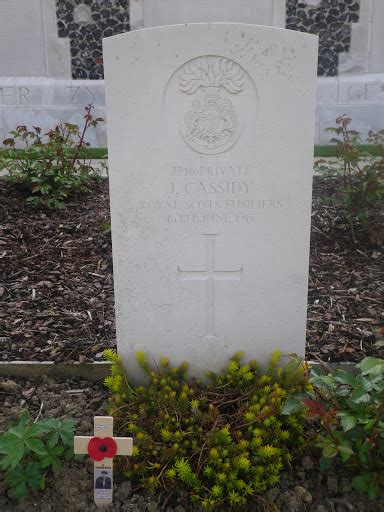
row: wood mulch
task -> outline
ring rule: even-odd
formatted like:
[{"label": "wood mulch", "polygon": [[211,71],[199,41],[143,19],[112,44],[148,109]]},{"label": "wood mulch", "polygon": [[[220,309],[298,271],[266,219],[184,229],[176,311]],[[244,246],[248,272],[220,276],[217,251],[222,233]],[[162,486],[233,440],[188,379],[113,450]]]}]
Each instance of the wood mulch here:
[{"label": "wood mulch", "polygon": [[115,346],[112,263],[110,234],[108,230],[109,216],[109,199],[107,181],[100,184],[96,185],[92,194],[74,198],[66,210],[56,211],[42,210],[26,204],[23,197],[4,183],[0,183],[0,274],[2,278],[0,290],[0,360],[49,360],[57,362],[93,360],[104,348]]},{"label": "wood mulch", "polygon": [[[331,206],[332,188],[336,185],[332,178],[315,177],[313,195],[309,284],[307,324],[307,342],[306,355],[308,359],[320,358],[325,361],[358,361],[367,356],[384,357],[384,347],[380,343],[384,336],[384,247],[371,243],[357,225],[356,230],[357,241],[353,243],[349,226],[340,206]],[[383,210],[377,212],[376,223],[384,228]],[[376,239],[384,241],[384,230],[376,233]]]},{"label": "wood mulch", "polygon": [[[22,195],[4,181],[0,179],[0,361],[25,360],[65,362],[101,360],[103,348],[115,346],[115,332],[113,294],[113,275],[109,226],[109,200],[107,179],[96,185],[90,195],[73,197],[66,210],[58,211],[43,210],[26,204]],[[384,314],[383,249],[362,239],[352,244],[347,222],[342,217],[340,209],[329,204],[329,179],[316,178],[314,186],[307,333],[307,355],[308,359],[319,358],[328,361],[357,361],[368,355],[384,356],[384,347],[376,344],[383,335]]]}]

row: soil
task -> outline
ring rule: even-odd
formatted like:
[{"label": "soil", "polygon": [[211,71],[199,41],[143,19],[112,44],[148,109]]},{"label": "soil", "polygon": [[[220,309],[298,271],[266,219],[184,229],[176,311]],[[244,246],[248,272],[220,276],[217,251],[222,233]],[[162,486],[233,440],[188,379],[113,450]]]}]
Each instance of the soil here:
[{"label": "soil", "polygon": [[[115,346],[115,333],[112,262],[109,223],[109,200],[107,179],[96,185],[90,195],[73,197],[66,210],[57,211],[45,210],[26,204],[23,195],[0,179],[0,344],[0,360],[7,361],[20,360],[66,362],[100,360],[104,348]],[[314,183],[307,333],[307,358],[312,359],[320,358],[326,361],[357,361],[368,355],[384,356],[384,346],[374,345],[383,335],[384,314],[383,249],[371,243],[357,232],[360,238],[358,242],[352,243],[348,224],[339,208],[329,204],[331,181],[324,178],[316,178]]]},{"label": "soil", "polygon": [[[353,491],[351,485],[351,476],[344,470],[323,472],[318,468],[318,454],[313,452],[297,461],[291,470],[282,471],[280,484],[272,488],[262,495],[255,498],[247,511],[252,512],[378,512],[384,510],[384,494],[378,499],[371,502],[364,496]],[[0,432],[7,430],[13,420],[18,420],[21,408],[28,408],[31,418],[58,417],[77,419],[76,433],[83,435],[91,435],[93,430],[93,415],[107,415],[107,393],[101,384],[92,384],[80,379],[55,380],[49,376],[39,381],[0,379]],[[93,502],[93,462],[87,457],[81,457],[80,460],[64,461],[61,468],[47,474],[46,487],[45,492],[36,492],[21,501],[14,500],[6,487],[0,471],[0,511],[5,512],[28,512],[36,509],[42,512],[80,512],[97,510]],[[114,511],[147,512],[165,511],[170,512],[199,511],[179,495],[164,506],[167,497],[160,495],[147,495],[135,489],[131,482],[125,479],[115,471],[114,480],[114,505],[107,510]]]}]

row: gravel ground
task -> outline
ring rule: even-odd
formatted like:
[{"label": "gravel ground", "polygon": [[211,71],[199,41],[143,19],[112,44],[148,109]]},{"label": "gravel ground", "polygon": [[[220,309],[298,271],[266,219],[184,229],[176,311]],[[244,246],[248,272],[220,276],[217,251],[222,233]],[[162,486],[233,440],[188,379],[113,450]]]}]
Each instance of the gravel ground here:
[{"label": "gravel ground", "polygon": [[[377,512],[384,511],[384,492],[380,500],[370,501],[352,490],[350,478],[344,470],[329,472],[320,471],[317,465],[316,455],[312,454],[304,457],[293,466],[292,470],[283,472],[280,485],[276,486],[254,500],[247,510],[251,512]],[[41,408],[41,417],[64,417],[76,419],[78,423],[76,430],[78,434],[91,435],[93,427],[93,416],[107,414],[107,393],[101,384],[93,384],[80,379],[57,381],[51,378],[43,378],[38,381],[30,380],[22,380],[0,379],[0,432],[6,430],[12,421],[18,419],[21,408],[28,408],[32,418],[36,418]],[[93,502],[92,482],[93,464],[91,460],[86,458],[67,463],[48,477],[46,489],[43,493],[37,493],[18,503],[8,493],[0,473],[0,512],[27,512],[35,510],[42,512],[80,512],[97,510]],[[164,495],[149,496],[135,491],[130,482],[115,474],[114,503],[108,510],[115,511],[146,512],[164,511],[169,512],[189,512],[198,511],[180,497],[164,506]]]}]

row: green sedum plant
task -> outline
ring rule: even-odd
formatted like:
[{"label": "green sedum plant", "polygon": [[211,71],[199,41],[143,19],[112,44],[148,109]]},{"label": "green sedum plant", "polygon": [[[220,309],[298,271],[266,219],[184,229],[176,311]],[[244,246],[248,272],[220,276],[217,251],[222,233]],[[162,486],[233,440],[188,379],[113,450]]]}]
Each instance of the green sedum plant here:
[{"label": "green sedum plant", "polygon": [[313,388],[304,395],[299,395],[288,400],[283,407],[283,414],[290,414],[299,412],[305,409],[308,419],[319,419],[325,431],[321,436],[318,445],[322,450],[321,467],[325,469],[330,467],[335,460],[339,460],[356,474],[352,482],[355,489],[366,494],[371,498],[377,497],[380,491],[380,487],[384,487],[384,360],[371,357],[367,357],[357,365],[357,375],[340,369],[324,375],[311,370],[310,383]]},{"label": "green sedum plant", "polygon": [[[8,178],[10,182],[23,188],[28,194],[27,202],[52,208],[64,208],[69,196],[75,191],[88,192],[93,181],[100,177],[100,173],[85,156],[84,148],[89,145],[85,141],[87,133],[91,127],[95,127],[104,119],[92,117],[92,104],[85,107],[84,124],[82,130],[76,124],[61,123],[43,135],[40,127],[34,127],[30,130],[25,126],[18,126],[15,131],[9,133],[13,136],[3,141],[3,145],[11,149],[0,152],[0,168],[8,170]],[[25,146],[23,150],[15,150],[17,145]]]},{"label": "green sedum plant", "polygon": [[158,367],[154,368],[149,365],[144,353],[137,353],[137,361],[149,380],[148,386],[132,386],[128,381],[119,357],[112,350],[106,350],[105,357],[112,362],[112,375],[104,380],[111,393],[109,407],[119,434],[135,437],[133,456],[126,459],[122,466],[124,474],[139,486],[150,491],[157,489],[172,493],[181,490],[187,499],[196,501],[206,509],[238,510],[249,502],[251,497],[279,481],[279,474],[284,465],[289,464],[294,454],[303,444],[303,417],[295,413],[288,417],[281,414],[284,401],[294,393],[303,392],[306,388],[305,369],[303,363],[292,361],[285,370],[277,365],[281,354],[276,352],[265,372],[261,371],[256,362],[242,363],[241,352],[232,357],[221,374],[208,373],[208,382],[204,384],[195,379],[186,379],[188,364],[184,363],[178,368],[171,366],[166,358],[162,358]]},{"label": "green sedum plant", "polygon": [[336,144],[336,162],[323,160],[317,162],[316,167],[335,179],[335,185],[333,189],[333,194],[343,205],[350,228],[352,238],[356,242],[356,223],[358,223],[373,242],[380,241],[382,233],[382,224],[383,218],[380,213],[384,199],[384,130],[376,132],[370,131],[366,142],[377,147],[379,156],[373,157],[368,154],[361,154],[358,147],[361,143],[361,134],[349,127],[352,121],[346,114],[336,118],[336,127],[327,128],[327,131],[333,132],[335,136],[329,141]]},{"label": "green sedum plant", "polygon": [[14,496],[20,498],[26,495],[30,489],[36,490],[45,488],[45,472],[50,468],[57,469],[60,465],[62,457],[68,458],[72,456],[74,429],[75,421],[68,419],[63,420],[51,418],[33,422],[30,418],[27,410],[23,410],[18,423],[0,436],[0,468],[5,471],[5,481]]}]

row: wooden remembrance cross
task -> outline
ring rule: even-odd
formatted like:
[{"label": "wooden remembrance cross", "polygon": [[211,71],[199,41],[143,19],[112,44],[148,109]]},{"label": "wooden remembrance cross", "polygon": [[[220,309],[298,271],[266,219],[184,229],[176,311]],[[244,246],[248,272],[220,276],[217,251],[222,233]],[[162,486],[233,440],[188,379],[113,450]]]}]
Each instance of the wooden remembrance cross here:
[{"label": "wooden remembrance cross", "polygon": [[94,502],[99,506],[105,505],[112,503],[113,483],[113,457],[117,455],[132,455],[133,439],[126,437],[113,437],[113,417],[105,416],[96,416],[94,419],[94,436],[74,436],[74,454],[89,454],[94,461]]}]

